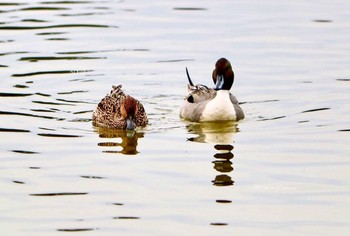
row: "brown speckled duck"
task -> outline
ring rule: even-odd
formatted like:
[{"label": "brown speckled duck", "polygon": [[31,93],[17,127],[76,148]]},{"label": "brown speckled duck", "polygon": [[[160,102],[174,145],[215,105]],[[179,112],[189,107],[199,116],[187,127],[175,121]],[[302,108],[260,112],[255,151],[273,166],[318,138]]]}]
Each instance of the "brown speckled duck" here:
[{"label": "brown speckled duck", "polygon": [[146,113],[143,106],[139,101],[132,97],[124,93],[121,89],[122,85],[117,86],[112,86],[111,92],[104,97],[97,106],[95,110],[92,115],[93,125],[102,127],[122,129],[133,130],[137,127],[143,127],[147,125],[148,121]]}]

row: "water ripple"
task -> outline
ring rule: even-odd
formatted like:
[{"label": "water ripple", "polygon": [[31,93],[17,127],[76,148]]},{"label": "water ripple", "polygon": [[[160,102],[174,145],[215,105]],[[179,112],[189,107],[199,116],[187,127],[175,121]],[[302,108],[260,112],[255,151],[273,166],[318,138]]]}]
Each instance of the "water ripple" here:
[{"label": "water ripple", "polygon": [[91,1],[54,1],[50,2],[39,2],[42,4],[83,4],[94,3]]},{"label": "water ripple", "polygon": [[19,59],[17,60],[22,61],[26,61],[35,62],[39,61],[56,60],[84,60],[101,59],[106,59],[106,57],[78,57],[70,56],[62,57],[58,57],[46,56],[48,57],[43,56],[41,57],[22,57]]},{"label": "water ripple", "polygon": [[134,51],[143,52],[150,51],[150,49],[138,48],[134,49],[120,49],[104,50],[88,51],[74,51],[60,52],[55,53],[57,54],[87,54],[96,53],[115,52]]},{"label": "water ripple", "polygon": [[91,113],[94,111],[92,110],[85,110],[83,111],[74,112],[71,114],[76,114],[74,115],[79,114]]},{"label": "water ripple", "polygon": [[[0,128],[0,132],[14,132],[23,133],[30,132],[30,130],[18,129],[4,128]],[[0,114],[1,116],[1,112]]]},{"label": "water ripple", "polygon": [[31,93],[6,93],[0,92],[0,97],[24,97],[34,95]]},{"label": "water ripple", "polygon": [[219,199],[215,201],[218,203],[232,203],[232,201],[230,200],[225,200]]},{"label": "water ripple", "polygon": [[23,5],[27,5],[27,3],[17,3],[10,2],[6,3],[0,3],[0,6],[16,6]]},{"label": "water ripple", "polygon": [[68,228],[64,229],[57,229],[57,231],[64,232],[78,232],[91,231],[98,230],[98,228]]},{"label": "water ripple", "polygon": [[113,219],[130,220],[131,219],[140,219],[140,217],[126,216],[120,216],[118,217],[113,217]]},{"label": "water ripple", "polygon": [[32,101],[33,103],[40,104],[51,105],[60,106],[62,105],[75,106],[74,104],[62,103],[53,102],[39,101]]},{"label": "water ripple", "polygon": [[55,11],[60,10],[58,11],[63,10],[70,10],[70,8],[58,7],[26,7],[28,8],[23,8],[16,10],[19,11],[47,11],[45,10]]},{"label": "water ripple", "polygon": [[28,194],[31,196],[48,197],[47,196],[51,197],[52,196],[69,196],[82,195],[86,195],[89,193],[85,192],[58,192],[56,193],[44,193]]},{"label": "water ripple", "polygon": [[89,91],[86,90],[73,90],[75,91],[61,92],[56,93],[60,95],[65,95],[77,93],[85,93]]},{"label": "water ripple", "polygon": [[313,22],[320,23],[329,23],[334,22],[332,20],[324,19],[317,19],[313,20]]},{"label": "water ripple", "polygon": [[26,85],[17,84],[13,86],[13,87],[17,88],[22,88],[20,89],[24,88],[28,88],[30,87]]},{"label": "water ripple", "polygon": [[46,23],[50,21],[35,19],[24,19],[20,21],[22,22],[26,22],[41,23]]},{"label": "water ripple", "polygon": [[111,205],[119,206],[123,206],[125,204],[121,203],[111,203]]},{"label": "water ripple", "polygon": [[12,77],[21,77],[34,76],[39,75],[56,74],[63,74],[82,73],[91,72],[94,70],[59,70],[55,71],[40,71],[27,73],[17,74],[12,74]]},{"label": "water ripple", "polygon": [[155,62],[162,63],[168,63],[179,62],[194,61],[194,59],[172,59],[168,60],[159,60]]},{"label": "water ripple", "polygon": [[207,10],[207,8],[193,7],[174,7],[173,10],[186,11],[202,11]]},{"label": "water ripple", "polygon": [[11,115],[26,116],[35,117],[39,118],[52,119],[61,120],[61,118],[54,117],[48,116],[44,116],[31,114],[25,113],[16,112],[4,111],[0,111],[0,115]]},{"label": "water ripple", "polygon": [[14,40],[0,40],[0,43],[9,43],[14,42]]},{"label": "water ripple", "polygon": [[15,153],[26,154],[39,154],[39,152],[30,151],[24,150],[10,150]]},{"label": "water ripple", "polygon": [[44,113],[48,112],[52,112],[53,113],[57,111],[45,109],[30,109],[31,111],[38,112],[46,112]]},{"label": "water ripple", "polygon": [[59,14],[59,16],[65,17],[69,17],[84,16],[98,15],[102,15],[113,14],[113,12],[108,12],[100,13],[102,12],[98,13],[94,12],[90,12],[88,13],[84,13],[68,14]]},{"label": "water ripple", "polygon": [[280,119],[286,118],[286,116],[278,116],[276,117],[268,118],[264,118],[257,120],[260,121],[268,121]]},{"label": "water ripple", "polygon": [[95,104],[95,103],[83,101],[72,100],[60,99],[55,99],[58,101],[69,103],[78,103],[91,104]]},{"label": "water ripple", "polygon": [[83,137],[80,135],[74,135],[60,134],[56,134],[44,133],[40,133],[37,135],[47,137],[62,138],[72,138]]},{"label": "water ripple", "polygon": [[120,28],[117,26],[109,25],[91,24],[62,24],[58,25],[40,26],[6,26],[0,27],[0,30],[32,30],[43,29],[62,28]]},{"label": "water ripple", "polygon": [[65,34],[68,32],[45,32],[41,33],[36,33],[36,35],[44,36],[49,35],[58,35]]},{"label": "water ripple", "polygon": [[24,51],[16,51],[12,52],[0,53],[0,56],[4,56],[16,54],[25,54],[30,53],[32,52]]},{"label": "water ripple", "polygon": [[331,109],[329,108],[315,108],[317,109],[312,109],[303,111],[300,113],[306,113],[311,112],[322,111]]},{"label": "water ripple", "polygon": [[89,175],[87,176],[81,176],[82,178],[91,179],[107,179],[105,177],[95,176]]},{"label": "water ripple", "polygon": [[216,226],[226,226],[229,224],[225,223],[212,223],[209,225]]}]

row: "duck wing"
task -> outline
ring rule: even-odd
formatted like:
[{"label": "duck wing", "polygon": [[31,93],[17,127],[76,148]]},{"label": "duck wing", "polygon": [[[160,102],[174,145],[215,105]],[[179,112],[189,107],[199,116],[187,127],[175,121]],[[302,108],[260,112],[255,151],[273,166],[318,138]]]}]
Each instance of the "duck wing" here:
[{"label": "duck wing", "polygon": [[238,102],[237,98],[233,95],[231,94],[233,93],[228,94],[230,95],[230,99],[233,105],[234,104],[238,104]]},{"label": "duck wing", "polygon": [[193,85],[188,85],[188,87],[189,95],[184,99],[188,101],[186,102],[193,103],[197,103],[213,99],[216,95],[216,91],[215,90],[204,85],[198,84],[199,85],[191,86]]},{"label": "duck wing", "polygon": [[199,84],[199,85],[192,86],[194,85],[188,85],[189,96],[185,97],[185,98],[183,103],[180,109],[180,116],[185,119],[196,122],[199,122],[201,118],[203,112],[208,102],[215,98],[216,94],[215,90],[207,87],[207,86]]},{"label": "duck wing", "polygon": [[244,113],[242,109],[239,105],[239,103],[236,97],[230,93],[230,98],[231,102],[234,107],[236,113],[237,119],[238,120],[244,119],[245,117]]},{"label": "duck wing", "polygon": [[143,106],[138,100],[137,103],[135,115],[135,122],[136,126],[144,127],[144,126],[148,124],[148,120],[147,115]]}]

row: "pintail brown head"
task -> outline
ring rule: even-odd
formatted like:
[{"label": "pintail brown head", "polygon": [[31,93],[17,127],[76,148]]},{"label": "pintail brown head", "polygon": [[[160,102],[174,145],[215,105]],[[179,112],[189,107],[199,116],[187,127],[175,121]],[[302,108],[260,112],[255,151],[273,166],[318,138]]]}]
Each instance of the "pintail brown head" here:
[{"label": "pintail brown head", "polygon": [[230,62],[225,58],[221,58],[216,62],[215,67],[214,71],[213,69],[212,77],[215,84],[215,90],[230,90],[234,81],[234,73],[231,66]]}]

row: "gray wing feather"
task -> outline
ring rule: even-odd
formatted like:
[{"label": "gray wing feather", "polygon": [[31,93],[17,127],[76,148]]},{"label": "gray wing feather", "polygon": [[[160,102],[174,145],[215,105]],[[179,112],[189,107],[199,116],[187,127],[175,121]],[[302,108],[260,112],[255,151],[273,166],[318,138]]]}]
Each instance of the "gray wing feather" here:
[{"label": "gray wing feather", "polygon": [[230,93],[230,99],[233,105],[236,112],[237,120],[245,119],[244,118],[245,116],[242,109],[239,105],[238,101],[235,96]]}]

